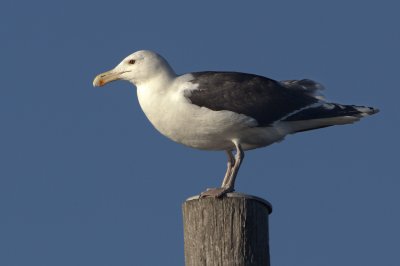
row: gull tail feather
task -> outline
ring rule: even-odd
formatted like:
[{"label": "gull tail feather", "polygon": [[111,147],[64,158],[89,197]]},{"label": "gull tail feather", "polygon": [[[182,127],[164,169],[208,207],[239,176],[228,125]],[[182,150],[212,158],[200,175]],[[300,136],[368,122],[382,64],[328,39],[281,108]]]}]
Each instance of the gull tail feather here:
[{"label": "gull tail feather", "polygon": [[286,118],[282,121],[285,125],[289,127],[290,131],[293,133],[311,130],[336,125],[340,125],[353,123],[360,120],[362,118],[379,112],[379,109],[371,107],[351,105],[344,105],[333,103],[323,103],[323,104],[305,109],[290,116]]}]

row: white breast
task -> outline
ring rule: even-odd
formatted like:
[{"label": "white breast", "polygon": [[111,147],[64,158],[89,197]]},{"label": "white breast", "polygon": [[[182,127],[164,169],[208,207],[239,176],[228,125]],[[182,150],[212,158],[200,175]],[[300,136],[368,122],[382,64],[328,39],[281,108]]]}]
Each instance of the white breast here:
[{"label": "white breast", "polygon": [[149,82],[138,87],[137,91],[139,102],[144,112],[149,120],[158,131],[169,138],[177,142],[194,148],[212,150],[225,150],[232,147],[232,139],[237,138],[241,131],[255,125],[255,121],[249,117],[228,111],[213,111],[207,108],[194,105],[189,102],[184,96],[184,92],[189,90],[196,89],[196,86],[189,81],[192,75],[188,74],[179,77],[168,83],[168,85],[161,88],[156,85],[160,82]]}]

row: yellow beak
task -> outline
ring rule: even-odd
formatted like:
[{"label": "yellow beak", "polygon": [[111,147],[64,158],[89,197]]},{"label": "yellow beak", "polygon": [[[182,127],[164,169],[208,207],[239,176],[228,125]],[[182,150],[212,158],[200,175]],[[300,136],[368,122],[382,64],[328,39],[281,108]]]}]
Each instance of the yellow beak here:
[{"label": "yellow beak", "polygon": [[102,86],[112,81],[120,79],[120,72],[116,72],[113,70],[111,70],[97,75],[93,81],[93,86],[96,87]]}]

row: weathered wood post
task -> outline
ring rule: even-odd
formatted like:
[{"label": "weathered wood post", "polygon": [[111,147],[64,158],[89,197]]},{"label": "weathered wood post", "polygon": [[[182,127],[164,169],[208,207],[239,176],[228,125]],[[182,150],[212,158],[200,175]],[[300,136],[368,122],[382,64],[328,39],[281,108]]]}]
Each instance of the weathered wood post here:
[{"label": "weathered wood post", "polygon": [[268,216],[272,212],[272,207],[270,203],[258,197],[237,193],[228,193],[227,196],[221,199],[215,198],[200,198],[197,196],[187,199],[183,204],[185,263],[186,266],[270,266],[269,245]]}]

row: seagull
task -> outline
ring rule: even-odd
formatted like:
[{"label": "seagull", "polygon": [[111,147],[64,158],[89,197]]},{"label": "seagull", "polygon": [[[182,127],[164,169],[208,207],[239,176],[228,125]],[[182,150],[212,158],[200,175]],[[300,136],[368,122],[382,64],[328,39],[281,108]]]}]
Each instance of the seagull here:
[{"label": "seagull", "polygon": [[286,135],[336,125],[349,124],[357,121],[364,117],[377,113],[378,109],[371,107],[339,104],[326,101],[320,91],[324,88],[321,84],[309,79],[277,81],[266,77],[247,73],[207,71],[177,75],[165,59],[154,51],[142,50],[129,55],[111,70],[97,75],[93,82],[93,87],[102,86],[114,80],[126,80],[136,86],[139,103],[143,111],[153,126],[163,135],[174,141],[195,149],[218,151],[225,151],[228,159],[226,172],[221,187],[208,189],[200,194],[201,197],[221,197],[234,190],[235,181],[246,151],[267,146],[283,140]]}]

